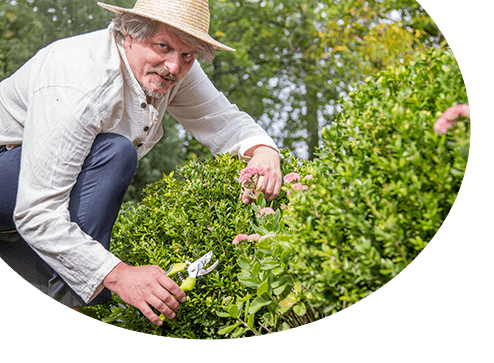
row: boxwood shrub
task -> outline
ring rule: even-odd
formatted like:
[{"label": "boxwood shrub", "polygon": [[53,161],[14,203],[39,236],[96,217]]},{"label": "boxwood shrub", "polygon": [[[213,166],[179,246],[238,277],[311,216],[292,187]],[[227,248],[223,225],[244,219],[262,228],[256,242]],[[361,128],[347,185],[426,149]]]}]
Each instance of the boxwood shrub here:
[{"label": "boxwood shrub", "polygon": [[[126,204],[115,226],[112,251],[123,260],[133,265],[156,264],[166,269],[169,264],[187,259],[191,261],[212,249],[220,262],[217,269],[199,281],[173,321],[166,320],[162,327],[156,328],[137,310],[121,302],[117,296],[111,304],[83,309],[86,314],[121,327],[147,333],[174,337],[202,339],[240,337],[269,333],[291,328],[325,317],[359,301],[378,289],[400,272],[425,248],[446,217],[460,188],[468,154],[469,124],[461,123],[444,135],[437,135],[432,128],[435,120],[451,105],[468,102],[461,74],[452,54],[434,50],[417,54],[414,62],[405,67],[390,68],[367,80],[342,103],[342,110],[335,122],[322,131],[323,146],[317,150],[318,158],[310,162],[296,159],[285,150],[282,165],[284,175],[294,172],[301,178],[283,186],[280,198],[267,204],[261,196],[251,207],[241,204],[238,176],[245,163],[226,155],[202,162],[193,161],[146,189],[146,197],[137,205]],[[258,239],[231,244],[237,234],[255,234]],[[274,213],[260,216],[258,212],[265,207],[271,207]]]},{"label": "boxwood shrub", "polygon": [[[227,155],[221,155],[213,159],[189,162],[175,172],[165,176],[158,182],[150,185],[144,190],[145,196],[139,204],[127,203],[123,206],[113,230],[111,251],[124,262],[136,266],[140,265],[155,264],[167,270],[171,264],[187,260],[193,261],[211,249],[214,253],[213,262],[219,258],[219,264],[213,272],[198,279],[196,287],[188,295],[188,301],[182,305],[174,320],[166,320],[159,329],[151,323],[136,309],[114,296],[114,301],[108,304],[83,309],[85,314],[120,327],[146,333],[174,337],[204,339],[218,337],[217,331],[232,322],[221,317],[217,313],[225,303],[233,297],[247,294],[247,288],[236,277],[240,269],[236,262],[240,252],[231,242],[239,232],[253,232],[251,224],[254,214],[251,206],[242,204],[240,199],[241,191],[238,181],[239,172],[247,163]],[[303,163],[284,151],[285,156],[282,163],[283,170],[298,170]],[[281,196],[271,204],[274,209],[287,202],[286,196]]]},{"label": "boxwood shrub", "polygon": [[285,214],[285,222],[289,225],[294,256],[290,269],[303,283],[308,303],[324,314],[331,314],[360,300],[383,285],[399,273],[423,250],[442,224],[454,202],[461,185],[467,161],[469,137],[469,123],[460,123],[445,135],[438,135],[432,129],[434,122],[449,106],[468,102],[460,71],[452,55],[434,51],[417,55],[416,61],[408,67],[387,70],[368,80],[343,103],[343,109],[336,122],[321,132],[325,144],[318,152],[319,157],[310,168],[317,178],[308,191],[294,195]]}]

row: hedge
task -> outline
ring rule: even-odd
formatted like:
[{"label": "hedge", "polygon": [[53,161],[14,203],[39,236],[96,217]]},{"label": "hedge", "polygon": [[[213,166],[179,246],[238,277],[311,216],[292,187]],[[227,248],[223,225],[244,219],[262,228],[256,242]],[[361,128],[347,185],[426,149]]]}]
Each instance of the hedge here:
[{"label": "hedge", "polygon": [[112,251],[124,261],[134,265],[157,264],[166,270],[171,263],[195,259],[211,249],[220,262],[214,272],[202,278],[174,319],[157,328],[136,309],[125,304],[115,295],[115,301],[102,306],[84,308],[84,313],[101,320],[131,330],[172,337],[206,339],[240,337],[264,334],[291,328],[323,318],[354,304],[378,289],[404,269],[427,245],[446,217],[460,188],[468,154],[469,124],[461,123],[444,135],[437,135],[432,128],[435,120],[451,105],[468,102],[461,74],[452,54],[434,50],[416,55],[416,60],[408,66],[388,69],[369,79],[341,103],[342,109],[335,122],[322,131],[323,146],[317,150],[318,158],[312,161],[298,160],[283,150],[282,170],[287,179],[280,196],[274,202],[266,203],[261,195],[251,207],[241,204],[238,177],[245,164],[227,155],[201,162],[193,161],[148,187],[142,203],[125,205],[114,228]]}]

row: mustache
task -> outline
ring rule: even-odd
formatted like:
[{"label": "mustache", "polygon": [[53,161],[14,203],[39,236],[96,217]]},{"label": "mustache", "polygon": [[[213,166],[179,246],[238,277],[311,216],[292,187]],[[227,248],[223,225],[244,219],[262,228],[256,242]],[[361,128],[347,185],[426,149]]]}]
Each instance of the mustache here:
[{"label": "mustache", "polygon": [[172,74],[169,70],[164,67],[154,67],[149,70],[149,73],[155,73],[159,75],[163,78],[167,80],[169,80],[175,82],[178,80],[178,76],[176,74]]}]

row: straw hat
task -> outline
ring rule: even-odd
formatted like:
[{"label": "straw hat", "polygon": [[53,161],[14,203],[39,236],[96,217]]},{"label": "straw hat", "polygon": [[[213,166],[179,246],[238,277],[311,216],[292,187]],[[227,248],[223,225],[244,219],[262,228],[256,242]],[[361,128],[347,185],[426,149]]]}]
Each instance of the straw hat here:
[{"label": "straw hat", "polygon": [[209,10],[208,0],[137,0],[132,10],[98,2],[98,5],[115,13],[122,13],[126,12],[138,15],[170,25],[212,45],[214,48],[222,50],[235,51],[235,49],[229,47],[215,40],[208,34],[209,30],[210,13]]}]

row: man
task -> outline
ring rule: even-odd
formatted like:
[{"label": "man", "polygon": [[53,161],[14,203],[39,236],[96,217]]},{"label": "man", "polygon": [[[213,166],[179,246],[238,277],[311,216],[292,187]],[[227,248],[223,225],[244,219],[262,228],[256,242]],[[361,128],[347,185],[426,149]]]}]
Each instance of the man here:
[{"label": "man", "polygon": [[[112,291],[137,308],[154,324],[163,324],[151,307],[172,319],[181,302],[185,301],[185,293],[157,266],[128,266],[109,252],[111,231],[127,188],[135,171],[137,160],[146,154],[164,133],[160,122],[166,110],[214,154],[228,152],[250,160],[249,166],[264,168],[268,172],[258,183],[269,201],[279,194],[281,183],[278,151],[272,139],[247,115],[241,112],[216,90],[202,70],[196,58],[210,62],[216,49],[230,51],[234,50],[208,36],[209,12],[207,0],[138,0],[132,10],[100,3],[99,5],[114,12],[116,17],[107,29],[58,41],[41,50],[12,76],[0,83],[0,218],[0,257],[37,288],[67,305],[74,307],[110,301]],[[249,203],[248,191],[241,196],[244,203]]]}]

